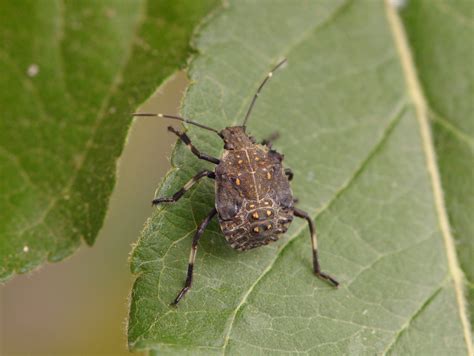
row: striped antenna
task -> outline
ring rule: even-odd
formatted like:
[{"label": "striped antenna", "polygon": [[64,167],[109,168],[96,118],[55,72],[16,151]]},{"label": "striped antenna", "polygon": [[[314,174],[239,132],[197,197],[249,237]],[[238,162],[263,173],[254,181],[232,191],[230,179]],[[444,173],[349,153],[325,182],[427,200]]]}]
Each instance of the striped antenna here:
[{"label": "striped antenna", "polygon": [[249,107],[243,122],[242,126],[245,128],[247,122],[251,112],[258,97],[260,93],[260,92],[269,79],[272,77],[273,73],[274,72],[287,62],[287,59],[285,58],[276,65],[268,74],[258,88],[255,94]]},{"label": "striped antenna", "polygon": [[216,130],[212,128],[196,122],[177,116],[171,115],[167,115],[159,113],[158,114],[150,113],[134,113],[131,115],[138,117],[154,117],[167,118],[181,121],[186,123],[191,124],[196,126],[216,133],[220,135],[219,131]]}]

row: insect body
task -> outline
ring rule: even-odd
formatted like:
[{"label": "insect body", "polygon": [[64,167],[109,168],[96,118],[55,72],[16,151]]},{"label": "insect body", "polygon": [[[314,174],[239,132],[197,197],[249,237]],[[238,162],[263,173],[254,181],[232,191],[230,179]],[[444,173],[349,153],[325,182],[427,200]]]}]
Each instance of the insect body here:
[{"label": "insect body", "polygon": [[285,232],[295,216],[307,220],[311,234],[313,265],[313,270],[316,275],[337,287],[339,283],[335,279],[321,271],[318,259],[316,231],[312,220],[307,213],[294,206],[295,202],[289,183],[293,176],[291,170],[283,168],[283,156],[271,148],[271,138],[258,145],[253,138],[246,133],[246,123],[261,90],[276,69],[287,61],[283,60],[269,73],[256,92],[241,126],[228,127],[220,131],[181,117],[169,115],[139,113],[134,116],[155,116],[179,120],[216,133],[224,140],[224,152],[220,160],[202,153],[194,147],[186,134],[171,127],[167,128],[179,137],[197,157],[218,165],[214,171],[206,170],[200,172],[171,197],[153,199],[153,205],[169,202],[176,202],[195,184],[202,178],[207,177],[215,180],[215,206],[200,225],[193,238],[186,281],[184,286],[175,299],[172,304],[176,305],[191,287],[198,242],[209,222],[217,215],[222,232],[232,248],[242,251],[258,247],[277,240]]},{"label": "insect body", "polygon": [[289,224],[293,218],[293,198],[288,179],[285,174],[282,164],[283,156],[264,145],[255,144],[247,135],[242,127],[230,127],[222,131],[226,149],[220,162],[215,171],[216,177],[216,207],[221,228],[227,240],[233,248],[242,251],[261,246],[277,240],[281,234],[286,232]]}]

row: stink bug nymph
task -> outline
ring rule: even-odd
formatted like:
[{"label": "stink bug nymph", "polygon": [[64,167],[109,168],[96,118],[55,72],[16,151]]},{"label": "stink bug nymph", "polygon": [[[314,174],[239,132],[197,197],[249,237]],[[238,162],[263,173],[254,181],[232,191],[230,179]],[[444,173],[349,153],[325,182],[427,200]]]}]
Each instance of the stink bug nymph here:
[{"label": "stink bug nymph", "polygon": [[176,202],[195,184],[204,176],[215,180],[215,206],[201,223],[194,235],[190,254],[186,281],[184,286],[175,299],[172,304],[176,305],[192,286],[193,270],[199,240],[210,221],[217,215],[221,230],[232,248],[243,251],[265,245],[276,240],[286,232],[294,216],[305,219],[308,223],[311,236],[313,265],[313,270],[316,275],[335,286],[339,284],[335,279],[321,271],[318,259],[316,230],[313,221],[307,213],[296,207],[289,183],[293,176],[292,170],[283,168],[283,156],[271,148],[273,137],[258,143],[246,133],[246,122],[262,89],[275,71],[285,63],[286,59],[276,65],[268,74],[258,88],[251,102],[241,126],[227,127],[220,131],[178,116],[158,114],[138,113],[133,116],[155,116],[178,120],[213,132],[220,136],[224,143],[224,151],[221,158],[215,158],[200,152],[191,142],[190,138],[185,133],[168,126],[169,131],[177,135],[182,142],[200,159],[216,164],[215,171],[203,170],[196,175],[171,197],[154,198],[153,205]]}]

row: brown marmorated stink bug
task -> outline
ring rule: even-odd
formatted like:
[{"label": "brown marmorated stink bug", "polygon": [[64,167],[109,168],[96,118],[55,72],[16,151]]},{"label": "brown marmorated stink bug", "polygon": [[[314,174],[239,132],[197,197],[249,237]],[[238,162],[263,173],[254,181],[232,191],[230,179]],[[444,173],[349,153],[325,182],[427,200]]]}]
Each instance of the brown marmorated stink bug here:
[{"label": "brown marmorated stink bug", "polygon": [[224,128],[220,131],[181,117],[161,114],[137,113],[133,116],[155,116],[178,120],[217,133],[224,142],[224,153],[220,159],[201,153],[191,142],[188,135],[168,126],[169,131],[177,135],[198,158],[217,165],[215,171],[203,170],[196,175],[171,197],[153,199],[153,205],[176,202],[204,176],[215,180],[215,206],[199,226],[193,237],[185,285],[171,304],[176,305],[191,287],[198,242],[211,219],[217,215],[222,232],[233,249],[244,251],[265,245],[276,240],[286,232],[294,216],[305,219],[309,225],[312,247],[313,270],[316,275],[335,286],[339,284],[335,279],[321,271],[318,259],[316,230],[313,221],[307,213],[294,206],[295,202],[289,183],[293,176],[292,170],[283,168],[283,156],[271,148],[273,136],[259,144],[246,133],[246,122],[262,89],[275,71],[285,63],[286,59],[276,65],[268,74],[258,88],[250,104],[242,125]]}]

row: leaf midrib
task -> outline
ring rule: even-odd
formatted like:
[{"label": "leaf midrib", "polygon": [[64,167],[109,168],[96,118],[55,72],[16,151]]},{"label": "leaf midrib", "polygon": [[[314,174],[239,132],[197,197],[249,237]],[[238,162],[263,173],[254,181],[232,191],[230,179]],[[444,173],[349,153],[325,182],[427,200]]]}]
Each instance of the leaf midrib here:
[{"label": "leaf midrib", "polygon": [[428,115],[430,110],[422,88],[417,75],[416,66],[413,59],[403,25],[394,7],[389,2],[389,0],[385,0],[386,15],[388,20],[388,24],[392,33],[399,56],[408,91],[412,99],[413,104],[416,110],[416,116],[420,129],[420,137],[426,161],[428,174],[431,181],[436,212],[446,251],[449,272],[453,280],[453,284],[465,341],[467,350],[469,355],[473,355],[472,337],[465,302],[463,291],[463,275],[458,261],[444,199],[439,170],[437,164],[435,150],[431,133],[429,119]]},{"label": "leaf midrib", "polygon": [[[435,167],[435,174],[427,167],[429,177],[433,186],[433,196],[435,201],[437,216],[441,226],[443,222],[448,228],[446,235],[446,229],[440,228],[446,246],[446,250],[449,267],[449,273],[453,280],[467,348],[472,355],[472,346],[466,337],[470,335],[469,323],[466,317],[467,313],[463,311],[463,303],[458,300],[463,298],[462,293],[462,280],[458,284],[456,273],[462,277],[457,260],[455,249],[453,250],[454,256],[448,251],[450,246],[454,248],[453,239],[449,231],[449,224],[444,203],[439,176],[439,170],[435,162],[426,151],[427,149],[434,153],[433,139],[429,133],[427,137],[421,135],[421,141],[427,162]],[[221,348],[199,345],[187,345],[196,347],[221,350],[225,355],[236,316],[261,280],[270,272],[283,250],[287,248],[289,244],[297,238],[306,227],[302,225],[288,239],[265,270],[250,287],[243,297],[229,320],[229,325],[224,335],[224,344]],[[341,186],[333,196],[314,217],[315,220],[332,205],[335,200],[347,189],[382,145],[398,122],[401,115],[398,115],[392,119],[385,130],[381,140],[372,148],[368,156],[362,160],[360,166],[355,170],[353,175],[347,180],[345,185]],[[404,41],[404,45],[410,54],[404,33],[403,26],[399,22],[398,16],[387,0],[386,7],[389,26],[392,32],[401,31],[402,39],[394,34],[394,41],[398,47],[400,45],[399,41]],[[421,303],[421,307],[409,318],[406,324],[408,328],[413,319],[422,312],[429,301],[435,297],[444,286],[437,287],[433,293]],[[429,128],[428,115],[419,116],[420,104],[413,96],[411,88],[407,91],[411,94],[414,107],[416,110],[421,132],[423,124]],[[406,81],[416,80],[419,95],[423,98],[422,103],[428,113],[429,108],[424,97],[416,76],[411,75],[411,79]],[[407,329],[401,328],[392,342],[388,344],[388,348],[385,352],[395,345],[401,332]],[[394,29],[394,25],[391,16],[396,18],[398,30]],[[408,77],[406,65],[402,65],[403,73]],[[243,102],[240,111],[245,108],[247,103]],[[404,64],[403,56],[399,53],[401,63]],[[180,345],[163,343],[162,345],[178,346]],[[334,19],[334,13],[327,18]],[[333,12],[339,13],[340,7]],[[472,139],[465,143],[472,143]],[[409,64],[414,68],[413,62]],[[341,7],[350,3],[346,2]],[[417,72],[412,68],[413,73]],[[452,132],[455,134],[460,132]]]},{"label": "leaf midrib", "polygon": [[[94,142],[98,131],[105,117],[105,113],[111,99],[122,82],[122,76],[133,52],[133,48],[138,31],[146,18],[145,8],[147,0],[143,0],[140,4],[137,19],[134,28],[133,34],[130,38],[129,44],[125,52],[124,59],[111,82],[108,92],[105,96],[99,108],[91,133],[90,138],[84,145],[84,150],[80,157],[78,166],[75,168],[71,177],[65,185],[63,189],[64,194],[55,196],[50,202],[42,215],[31,228],[40,224],[46,224],[47,217],[61,199],[63,195],[68,193],[74,185],[91,151],[94,146]],[[64,35],[63,24],[60,33],[57,38],[59,50]],[[60,24],[64,23],[64,5],[61,0]],[[63,75],[64,84],[67,89],[67,81]],[[57,234],[47,226],[53,236]],[[62,53],[58,57],[63,58]],[[63,67],[61,72],[65,73]]]}]

